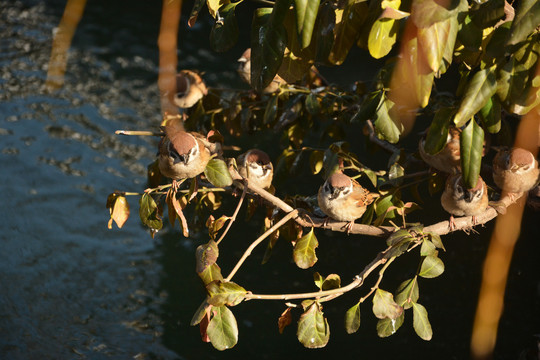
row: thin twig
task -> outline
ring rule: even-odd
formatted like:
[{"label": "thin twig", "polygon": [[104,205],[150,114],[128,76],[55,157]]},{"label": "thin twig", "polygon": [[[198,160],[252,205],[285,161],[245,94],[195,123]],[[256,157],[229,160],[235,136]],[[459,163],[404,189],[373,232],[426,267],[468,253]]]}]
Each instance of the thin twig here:
[{"label": "thin twig", "polygon": [[393,257],[389,259],[379,271],[379,275],[377,281],[367,294],[358,301],[362,304],[366,299],[370,297],[373,292],[377,289],[378,289],[384,275],[384,273],[389,266],[393,261],[396,257]]},{"label": "thin twig", "polygon": [[228,232],[231,227],[233,222],[234,222],[243,202],[246,194],[247,192],[247,188],[248,187],[244,186],[243,191],[237,206],[231,218],[230,218],[226,228],[223,232],[220,237],[216,242],[219,246],[219,244],[223,239]]},{"label": "thin twig", "polygon": [[139,130],[117,130],[116,129],[115,134],[120,135],[139,136],[163,136],[163,132],[158,132]]},{"label": "thin twig", "polygon": [[259,245],[262,241],[285,223],[292,218],[298,216],[298,210],[292,210],[273,226],[269,229],[252,243],[244,253],[240,260],[237,263],[231,272],[224,281],[230,281],[234,275],[239,269],[243,263],[251,253],[255,247]]}]

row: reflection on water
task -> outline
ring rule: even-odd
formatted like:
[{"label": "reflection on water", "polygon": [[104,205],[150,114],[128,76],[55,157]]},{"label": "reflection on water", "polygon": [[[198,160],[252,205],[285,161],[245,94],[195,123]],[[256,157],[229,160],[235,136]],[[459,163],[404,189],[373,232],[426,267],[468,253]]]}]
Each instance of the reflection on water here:
[{"label": "reflection on water", "polygon": [[[160,6],[150,7],[146,1],[129,1],[129,7],[112,1],[89,1],[70,47],[64,86],[54,93],[44,90],[54,28],[59,24],[65,1],[0,1],[0,184],[2,229],[0,263],[0,359],[59,358],[171,359],[244,358],[250,355],[270,359],[278,357],[317,358],[343,353],[370,358],[383,351],[390,357],[425,356],[461,359],[468,356],[469,338],[483,258],[492,224],[481,230],[481,237],[460,235],[444,238],[448,251],[445,255],[446,273],[439,279],[422,281],[422,303],[428,308],[436,337],[427,344],[413,334],[410,318],[391,339],[377,339],[374,319],[369,314],[369,303],[363,310],[362,326],[358,334],[347,336],[342,328],[343,310],[353,305],[362,294],[350,294],[324,306],[333,332],[327,349],[313,351],[303,349],[296,339],[293,325],[279,336],[276,319],[285,307],[280,302],[246,302],[233,309],[239,323],[240,339],[236,349],[222,353],[201,342],[198,329],[189,326],[192,315],[204,297],[203,288],[194,271],[194,249],[206,239],[204,233],[185,240],[177,231],[162,230],[153,241],[137,221],[137,202],[129,199],[133,215],[122,230],[107,230],[108,213],[105,204],[106,195],[114,190],[139,191],[145,186],[146,165],[155,157],[156,139],[145,137],[119,137],[113,134],[116,129],[149,129],[161,123],[159,93],[157,85]],[[501,324],[500,358],[513,358],[529,343],[531,334],[539,332],[540,304],[537,213],[526,213],[524,223],[528,230],[519,242],[510,279],[506,313]],[[264,249],[257,249],[236,277],[243,286],[268,293],[304,291],[313,274],[297,270],[291,262],[289,245],[279,242],[270,263],[260,266]],[[247,42],[218,57],[208,50],[208,25],[200,18],[194,29],[181,33],[179,65],[207,71],[204,79],[213,84],[237,82],[234,61]],[[320,262],[316,271],[326,274],[336,272],[348,280],[380,249],[380,240],[326,235],[320,232]],[[244,235],[259,233],[257,218],[249,225],[234,227],[220,262],[227,273],[250,240]],[[392,291],[408,274],[394,274],[383,285]],[[440,219],[446,216],[434,200],[423,206]],[[403,260],[414,271],[417,259]],[[344,255],[358,252],[355,260]],[[186,28],[184,15],[180,26]]]}]

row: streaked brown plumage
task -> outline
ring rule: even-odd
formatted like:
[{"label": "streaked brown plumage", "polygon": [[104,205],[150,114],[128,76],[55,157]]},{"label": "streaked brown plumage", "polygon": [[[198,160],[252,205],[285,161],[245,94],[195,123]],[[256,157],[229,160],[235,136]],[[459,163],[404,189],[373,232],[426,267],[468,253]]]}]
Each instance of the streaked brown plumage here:
[{"label": "streaked brown plumage", "polygon": [[493,160],[493,177],[494,181],[499,188],[507,192],[516,194],[528,191],[534,187],[539,182],[539,175],[538,162],[534,156],[530,151],[520,148],[502,148],[497,153]]},{"label": "streaked brown plumage", "polygon": [[373,202],[378,194],[369,192],[354,180],[342,173],[336,172],[330,176],[320,188],[318,192],[318,204],[322,211],[329,217],[339,221],[347,221],[347,233],[351,229],[355,220],[359,218],[365,213],[367,206]]},{"label": "streaked brown plumage", "polygon": [[[244,52],[241,57],[237,60],[240,64],[238,70],[239,74],[244,81],[251,85],[251,48],[247,48]],[[263,93],[271,93],[275,92],[279,89],[280,85],[286,84],[287,82],[277,74],[267,87],[263,89]]]},{"label": "streaked brown plumage", "polygon": [[473,225],[476,224],[476,216],[482,213],[488,207],[488,197],[487,186],[483,180],[479,175],[476,186],[472,189],[467,189],[463,182],[461,173],[457,173],[449,176],[446,182],[445,189],[441,197],[441,205],[447,212],[451,214],[450,223],[450,229],[453,230],[455,225],[453,216],[473,216]]},{"label": "streaked brown plumage", "polygon": [[252,149],[240,155],[237,160],[238,171],[240,175],[257,185],[265,189],[270,188],[273,176],[273,166],[269,156],[264,152],[258,149]]},{"label": "streaked brown plumage", "polygon": [[162,128],[164,135],[159,144],[158,163],[161,174],[174,180],[178,180],[188,178],[192,178],[203,172],[211,157],[210,151],[205,145],[206,139],[200,134],[185,131],[177,127],[169,125]]}]

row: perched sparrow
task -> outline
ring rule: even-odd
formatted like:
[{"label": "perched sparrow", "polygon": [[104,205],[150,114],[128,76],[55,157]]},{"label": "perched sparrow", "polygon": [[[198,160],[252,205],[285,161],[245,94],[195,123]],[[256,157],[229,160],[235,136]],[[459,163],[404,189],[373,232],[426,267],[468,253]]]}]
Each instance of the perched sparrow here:
[{"label": "perched sparrow", "polygon": [[441,197],[441,202],[442,206],[447,212],[451,214],[450,221],[450,229],[451,231],[455,229],[454,215],[459,216],[472,216],[473,225],[476,225],[476,216],[482,213],[488,207],[488,198],[487,187],[480,176],[474,189],[467,189],[463,183],[461,173],[456,173],[448,177],[445,188]]},{"label": "perched sparrow", "polygon": [[349,222],[346,226],[347,234],[351,229],[355,220],[361,217],[364,213],[368,205],[372,203],[379,194],[371,193],[365,189],[354,180],[342,173],[336,172],[330,176],[320,188],[318,192],[318,204],[322,211],[328,216],[336,220]]},{"label": "perched sparrow", "polygon": [[253,183],[265,189],[270,188],[273,176],[273,166],[269,157],[265,152],[257,149],[252,149],[240,155],[237,160],[238,170],[239,174]]},{"label": "perched sparrow", "polygon": [[530,151],[520,148],[505,148],[498,151],[493,161],[493,177],[494,181],[499,188],[507,192],[510,196],[528,191],[534,187],[538,182],[539,178],[538,162]]},{"label": "perched sparrow", "polygon": [[181,108],[189,108],[196,104],[203,96],[207,95],[207,89],[199,74],[189,70],[181,70],[176,77],[176,93],[174,97],[174,101],[177,106]]},{"label": "perched sparrow", "polygon": [[426,153],[424,149],[425,143],[425,137],[422,137],[419,143],[419,151],[420,155],[425,162],[432,167],[438,170],[446,173],[453,174],[460,171],[460,130],[454,127],[450,127],[449,130],[445,147],[439,152],[433,155]]},{"label": "perched sparrow", "polygon": [[205,144],[208,141],[200,134],[185,131],[172,125],[169,125],[162,128],[164,135],[159,144],[159,167],[161,174],[174,180],[178,180],[188,178],[192,178],[203,172],[211,157],[210,151]]},{"label": "perched sparrow", "polygon": [[[237,60],[240,64],[238,71],[242,79],[246,82],[251,85],[251,49],[249,48],[245,50],[245,51],[239,59]],[[272,93],[278,90],[280,85],[286,84],[286,81],[277,74],[272,81],[263,91],[263,93]]]}]

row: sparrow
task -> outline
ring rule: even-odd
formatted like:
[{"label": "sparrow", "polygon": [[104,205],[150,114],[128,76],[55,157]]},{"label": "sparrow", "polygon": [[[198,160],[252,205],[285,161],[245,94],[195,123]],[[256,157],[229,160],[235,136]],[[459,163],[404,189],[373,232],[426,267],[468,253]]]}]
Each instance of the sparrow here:
[{"label": "sparrow", "polygon": [[258,149],[252,149],[238,156],[237,160],[238,172],[242,177],[264,189],[268,190],[271,186],[273,175],[273,166],[269,157],[265,152]]},{"label": "sparrow", "polygon": [[503,148],[498,151],[493,160],[493,178],[495,183],[501,190],[506,191],[513,200],[517,195],[530,190],[537,185],[539,178],[538,162],[535,157],[530,151],[520,148]]},{"label": "sparrow", "polygon": [[449,176],[446,182],[445,189],[441,197],[441,205],[447,212],[451,214],[450,221],[450,230],[453,231],[456,227],[453,216],[472,216],[473,225],[476,225],[476,216],[482,213],[488,207],[488,199],[487,186],[479,175],[476,186],[471,189],[467,189],[463,182],[461,173],[457,173]]},{"label": "sparrow", "polygon": [[354,221],[362,216],[366,210],[368,205],[374,201],[378,194],[372,193],[365,189],[353,179],[340,172],[336,172],[331,175],[319,189],[317,198],[320,209],[329,217],[339,221],[347,221],[346,229],[348,234],[352,228]]},{"label": "sparrow", "polygon": [[[251,48],[247,48],[244,52],[241,57],[237,60],[240,64],[238,70],[240,77],[247,83],[251,85]],[[277,74],[267,87],[263,89],[263,93],[271,93],[275,92],[279,89],[280,85],[288,83],[282,78]]]},{"label": "sparrow", "polygon": [[176,92],[173,100],[176,105],[181,108],[189,108],[195,105],[203,96],[207,95],[208,91],[205,84],[199,74],[190,70],[181,70],[176,77]]},{"label": "sparrow", "polygon": [[207,145],[208,142],[203,135],[193,132],[187,132],[178,126],[168,125],[161,128],[165,135],[161,139],[158,148],[158,164],[161,174],[174,180],[178,180],[195,177],[204,171],[211,157],[211,153]]},{"label": "sparrow", "polygon": [[420,139],[419,146],[419,153],[422,159],[430,166],[438,170],[446,173],[453,174],[460,171],[460,164],[461,160],[460,155],[460,135],[461,131],[455,127],[450,127],[449,130],[445,147],[439,152],[433,155],[428,153],[424,150],[425,142],[425,136]]}]

